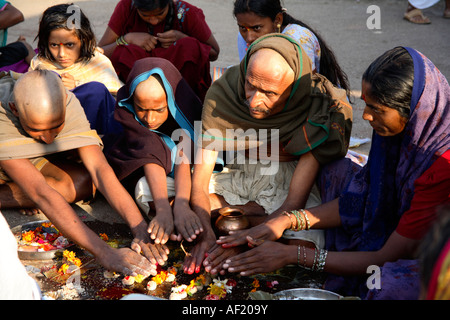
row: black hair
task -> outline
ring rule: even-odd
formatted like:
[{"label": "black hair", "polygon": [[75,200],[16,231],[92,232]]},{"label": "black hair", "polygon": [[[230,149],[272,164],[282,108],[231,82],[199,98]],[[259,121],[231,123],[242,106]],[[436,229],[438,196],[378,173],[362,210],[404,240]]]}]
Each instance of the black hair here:
[{"label": "black hair", "polygon": [[[67,30],[72,30],[68,24],[68,20],[73,18],[74,13],[69,6],[76,6],[73,4],[59,4],[46,9],[43,14],[40,21],[38,34],[35,40],[39,38],[38,43],[39,56],[54,62],[55,60],[49,49],[49,38],[51,31],[63,28]],[[80,13],[79,29],[76,27],[72,29],[75,30],[77,36],[81,42],[80,55],[77,61],[89,61],[94,56],[97,43],[88,18],[78,6]]]},{"label": "black hair", "polygon": [[[175,15],[174,12],[174,5],[173,0],[133,0],[132,3],[135,8],[139,10],[146,11],[151,11],[164,8],[169,5],[168,13],[165,20],[165,24],[164,31],[172,30]],[[148,25],[149,33],[153,35],[153,26]]]},{"label": "black hair", "polygon": [[410,106],[414,81],[414,64],[412,58],[406,49],[402,47],[396,47],[385,52],[374,61],[370,65],[363,74],[362,79],[370,85],[370,96],[382,105],[398,110],[401,116],[409,120],[410,113]]},{"label": "black hair", "polygon": [[320,73],[333,83],[335,85],[340,87],[346,91],[348,97],[350,97],[350,87],[347,74],[340,67],[334,54],[320,35],[316,31],[306,24],[301,21],[294,18],[283,10],[280,0],[236,0],[234,3],[234,8],[233,13],[235,17],[238,14],[251,12],[261,17],[269,17],[273,22],[279,13],[283,12],[283,19],[282,28],[290,24],[296,24],[308,29],[317,37],[321,49],[320,66]]}]

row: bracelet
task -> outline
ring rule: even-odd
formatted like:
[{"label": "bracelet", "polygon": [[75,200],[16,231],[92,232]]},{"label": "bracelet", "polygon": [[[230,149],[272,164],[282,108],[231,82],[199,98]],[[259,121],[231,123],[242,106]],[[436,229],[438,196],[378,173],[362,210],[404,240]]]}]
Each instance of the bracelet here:
[{"label": "bracelet", "polygon": [[296,227],[295,231],[305,230],[305,222],[303,218],[303,217],[299,211],[295,210],[291,211],[291,213],[296,217],[297,221],[297,229]]},{"label": "bracelet", "polygon": [[324,270],[325,265],[325,261],[327,256],[328,251],[323,249],[320,249],[318,258],[316,268],[315,266],[315,270],[319,272],[323,272]]},{"label": "bracelet", "polygon": [[125,40],[123,35],[121,36],[116,39],[116,43],[118,46],[122,45],[127,46],[128,44]]},{"label": "bracelet", "polygon": [[290,215],[287,211],[283,211],[282,214],[285,215],[290,219],[291,223],[290,227],[288,229],[292,230],[294,225],[294,222],[296,221],[292,221],[291,217],[291,213]]},{"label": "bracelet", "polygon": [[[323,272],[324,270],[326,259],[328,252],[327,250],[321,249],[314,249],[314,257],[312,265],[310,268],[306,266],[307,262],[307,260],[306,247],[298,245],[297,252],[297,265],[307,270],[312,271]],[[303,264],[300,263],[300,260],[301,252],[303,249]]]},{"label": "bracelet", "polygon": [[305,230],[309,230],[310,228],[310,223],[309,218],[305,210],[304,209],[300,209],[301,213],[303,213],[304,216],[306,221],[306,226]]}]

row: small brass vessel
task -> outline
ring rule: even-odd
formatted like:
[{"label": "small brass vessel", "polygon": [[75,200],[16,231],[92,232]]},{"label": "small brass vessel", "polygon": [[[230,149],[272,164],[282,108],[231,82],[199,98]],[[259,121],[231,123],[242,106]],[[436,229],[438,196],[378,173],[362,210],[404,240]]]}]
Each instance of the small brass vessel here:
[{"label": "small brass vessel", "polygon": [[244,214],[244,211],[237,208],[225,207],[219,210],[220,215],[216,221],[215,225],[219,234],[222,235],[228,235],[230,231],[234,231],[241,230],[249,228],[249,222],[247,218]]}]

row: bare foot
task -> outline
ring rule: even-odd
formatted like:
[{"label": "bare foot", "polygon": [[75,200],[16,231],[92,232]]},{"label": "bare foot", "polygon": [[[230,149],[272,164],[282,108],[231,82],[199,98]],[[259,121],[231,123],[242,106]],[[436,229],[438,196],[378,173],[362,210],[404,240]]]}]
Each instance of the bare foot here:
[{"label": "bare foot", "polygon": [[20,35],[17,41],[19,41],[23,43],[26,47],[28,51],[28,55],[25,59],[25,60],[29,65],[31,61],[36,54],[34,50],[31,45],[27,42],[25,37],[22,35]]},{"label": "bare foot", "polygon": [[40,209],[36,208],[28,208],[24,209],[20,209],[19,212],[23,215],[33,216],[34,215],[40,214],[43,212]]}]

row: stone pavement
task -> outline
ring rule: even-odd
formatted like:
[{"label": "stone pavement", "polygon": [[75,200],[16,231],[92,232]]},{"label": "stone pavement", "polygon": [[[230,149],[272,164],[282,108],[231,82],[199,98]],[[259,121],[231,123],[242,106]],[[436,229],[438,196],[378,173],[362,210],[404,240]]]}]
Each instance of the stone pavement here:
[{"label": "stone pavement", "polygon": [[[407,5],[407,0],[283,0],[284,6],[290,14],[306,23],[322,36],[334,52],[341,66],[349,78],[354,97],[354,120],[352,136],[359,138],[370,138],[372,133],[371,127],[361,118],[364,105],[359,98],[361,87],[361,76],[370,63],[385,51],[396,46],[407,46],[415,48],[430,58],[446,77],[450,80],[450,19],[443,19],[444,0],[423,12],[433,21],[430,25],[416,25],[403,20],[403,14]],[[236,41],[238,29],[232,13],[233,0],[187,0],[192,4],[202,8],[207,21],[221,48],[219,59],[211,64],[213,66],[224,67],[239,63]],[[35,38],[41,13],[49,6],[68,1],[50,0],[13,0],[12,3],[24,13],[26,21],[9,29],[9,41],[15,41],[19,35],[24,35],[30,43],[36,46]],[[83,0],[73,2],[80,6],[90,20],[98,39],[102,36],[114,7],[118,0]],[[115,222],[120,222],[121,218],[109,207],[102,197],[90,205],[73,205],[77,212],[84,218]],[[46,219],[42,214],[31,218],[22,216],[15,210],[1,210],[11,227],[31,220]],[[366,144],[356,150],[366,154],[371,144]],[[380,14],[372,9],[372,5],[378,6]]]}]

